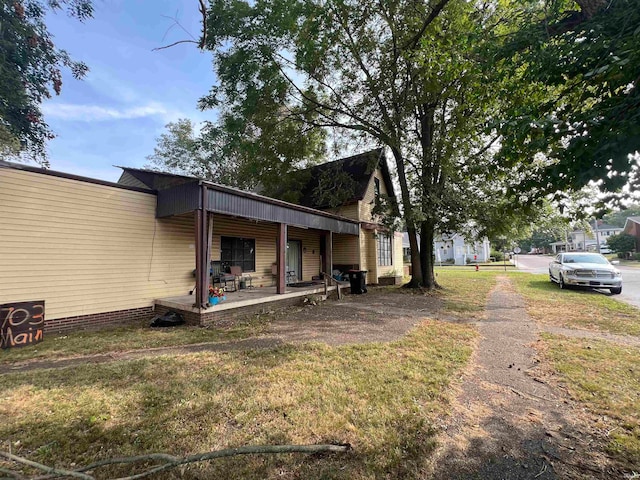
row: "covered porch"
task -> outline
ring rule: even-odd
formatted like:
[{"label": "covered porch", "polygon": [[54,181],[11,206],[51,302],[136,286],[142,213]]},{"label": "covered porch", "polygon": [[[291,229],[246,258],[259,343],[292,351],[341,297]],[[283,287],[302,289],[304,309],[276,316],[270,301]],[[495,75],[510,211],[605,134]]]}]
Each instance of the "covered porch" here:
[{"label": "covered porch", "polygon": [[162,306],[183,311],[189,311],[195,313],[208,313],[221,311],[225,311],[257,305],[265,305],[284,300],[313,295],[327,296],[336,291],[338,287],[334,285],[326,285],[324,281],[320,283],[296,287],[288,286],[284,293],[277,293],[277,287],[269,287],[245,289],[239,290],[232,292],[226,292],[226,300],[218,304],[203,309],[198,307],[195,302],[195,296],[191,295],[186,295],[156,299],[155,305]]},{"label": "covered porch", "polygon": [[[355,220],[194,178],[135,169],[125,169],[136,180],[157,191],[157,218],[193,216],[195,240],[189,247],[194,250],[195,270],[194,288],[191,294],[155,300],[156,309],[171,308],[192,314],[208,315],[212,312],[227,311],[280,301],[293,300],[312,294],[327,295],[337,287],[322,284],[323,277],[329,277],[333,269],[334,235],[339,245],[346,238],[353,238],[358,245],[361,224]],[[213,306],[209,305],[209,285],[213,284],[212,270],[217,268],[219,273],[229,273],[232,266],[235,270],[234,274],[238,280],[247,280],[247,286],[254,287],[228,292],[226,302]],[[302,282],[310,282],[302,288],[290,285]],[[357,251],[355,257],[348,263],[359,264]]]}]

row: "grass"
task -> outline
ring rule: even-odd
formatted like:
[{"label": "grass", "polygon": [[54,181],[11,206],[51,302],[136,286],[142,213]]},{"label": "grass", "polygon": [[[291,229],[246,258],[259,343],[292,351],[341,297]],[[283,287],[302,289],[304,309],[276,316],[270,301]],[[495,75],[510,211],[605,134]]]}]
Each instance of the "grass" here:
[{"label": "grass", "polygon": [[581,339],[570,339],[544,333],[545,350],[544,354],[553,366],[573,397],[585,405],[596,419],[594,426],[600,429],[608,440],[607,452],[611,455],[627,464],[629,468],[637,470],[640,466],[640,349],[627,346],[617,346],[607,342]]},{"label": "grass", "polygon": [[560,290],[557,285],[550,282],[546,276],[521,273],[514,273],[509,276],[516,286],[518,292],[525,297],[528,313],[540,323],[562,327],[598,330],[618,334],[640,336],[640,309],[615,300],[598,292],[590,290]]},{"label": "grass", "polygon": [[[449,385],[468,361],[477,336],[470,326],[425,321],[406,337],[391,343],[331,347],[314,344],[248,352],[204,353],[82,366],[59,370],[26,372],[0,376],[0,438],[12,443],[12,452],[40,462],[65,466],[86,464],[98,459],[162,451],[182,455],[232,446],[256,444],[347,442],[355,448],[350,453],[337,456],[256,456],[222,460],[188,467],[159,478],[220,478],[239,479],[286,478],[325,479],[418,478],[434,446],[434,436],[440,417],[446,413],[450,392]],[[108,467],[98,472],[99,476],[132,474],[129,468]]]},{"label": "grass", "polygon": [[77,332],[66,334],[49,334],[45,332],[44,341],[34,346],[3,350],[0,359],[0,365],[33,359],[49,359],[124,351],[212,342],[220,342],[245,338],[259,333],[264,330],[266,324],[262,318],[254,317],[250,320],[240,322],[233,327],[223,328],[180,327],[174,328],[125,327],[102,330],[98,332]]},{"label": "grass", "polygon": [[471,318],[482,318],[485,313],[485,308],[488,296],[496,283],[496,277],[505,272],[483,270],[477,271],[465,269],[455,269],[451,267],[436,268],[437,281],[444,289],[439,293],[445,301],[444,306],[445,312],[455,316],[465,316]]}]

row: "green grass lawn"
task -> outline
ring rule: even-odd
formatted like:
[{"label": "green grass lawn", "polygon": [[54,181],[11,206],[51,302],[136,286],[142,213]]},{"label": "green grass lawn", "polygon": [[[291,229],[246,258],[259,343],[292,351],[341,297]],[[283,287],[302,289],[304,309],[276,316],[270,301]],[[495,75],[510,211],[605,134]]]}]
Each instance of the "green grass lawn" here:
[{"label": "green grass lawn", "polygon": [[259,334],[264,330],[266,323],[262,317],[254,317],[248,320],[239,322],[234,327],[214,328],[207,328],[183,326],[174,328],[151,328],[147,326],[115,328],[102,330],[98,332],[94,331],[75,332],[67,334],[50,334],[45,332],[44,341],[36,345],[23,348],[16,348],[4,350],[0,353],[0,365],[31,359],[48,359],[153,348],[235,340]]},{"label": "green grass lawn", "polygon": [[[332,347],[311,344],[248,352],[190,354],[45,371],[25,372],[0,376],[0,436],[14,453],[37,461],[69,467],[116,456],[166,452],[180,456],[232,446],[263,444],[349,442],[354,448],[347,454],[304,456],[297,454],[243,457],[189,466],[158,478],[222,478],[241,479],[284,478],[326,479],[418,478],[418,471],[425,465],[434,446],[434,434],[442,416],[447,412],[451,383],[467,363],[477,336],[471,326],[424,322],[405,338],[391,343]],[[93,473],[100,476],[131,475],[131,467],[107,467]]]},{"label": "green grass lawn", "polygon": [[567,289],[561,290],[545,276],[522,273],[511,273],[510,277],[516,286],[518,292],[526,298],[528,313],[539,323],[564,327],[598,330],[618,334],[640,336],[640,310],[634,307],[597,292],[590,290]]},{"label": "green grass lawn", "polygon": [[471,318],[482,318],[485,314],[485,308],[488,296],[496,283],[496,276],[505,274],[503,272],[482,270],[478,271],[462,268],[444,267],[435,269],[437,282],[444,288],[436,294],[441,296],[445,302],[444,308],[447,313],[457,316]]},{"label": "green grass lawn", "polygon": [[608,442],[607,449],[609,454],[622,461],[631,470],[640,470],[640,349],[626,346],[617,346],[608,342],[569,338],[544,334],[545,356],[559,375],[561,380],[574,398],[585,405],[593,415],[595,428],[599,429]]}]

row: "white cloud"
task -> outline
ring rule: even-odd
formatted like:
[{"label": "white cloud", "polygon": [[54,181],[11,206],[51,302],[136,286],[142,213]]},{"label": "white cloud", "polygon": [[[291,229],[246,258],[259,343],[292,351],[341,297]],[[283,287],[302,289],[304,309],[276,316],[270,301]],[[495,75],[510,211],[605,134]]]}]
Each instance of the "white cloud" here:
[{"label": "white cloud", "polygon": [[175,120],[181,116],[179,112],[170,110],[160,103],[152,102],[145,105],[123,108],[117,108],[94,105],[58,103],[47,103],[43,105],[43,112],[46,118],[53,118],[70,121],[98,122],[114,120],[133,119],[147,117],[160,117],[163,121],[167,122]]}]

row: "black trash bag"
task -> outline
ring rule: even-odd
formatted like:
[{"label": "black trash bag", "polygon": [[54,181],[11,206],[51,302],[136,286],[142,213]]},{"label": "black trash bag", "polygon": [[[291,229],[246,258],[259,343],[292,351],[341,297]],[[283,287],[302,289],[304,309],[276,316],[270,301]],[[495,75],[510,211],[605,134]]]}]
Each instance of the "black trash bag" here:
[{"label": "black trash bag", "polygon": [[169,311],[164,314],[155,316],[152,320],[150,327],[154,328],[159,327],[172,327],[181,325],[185,324],[185,320],[183,319],[182,315],[173,311]]}]

